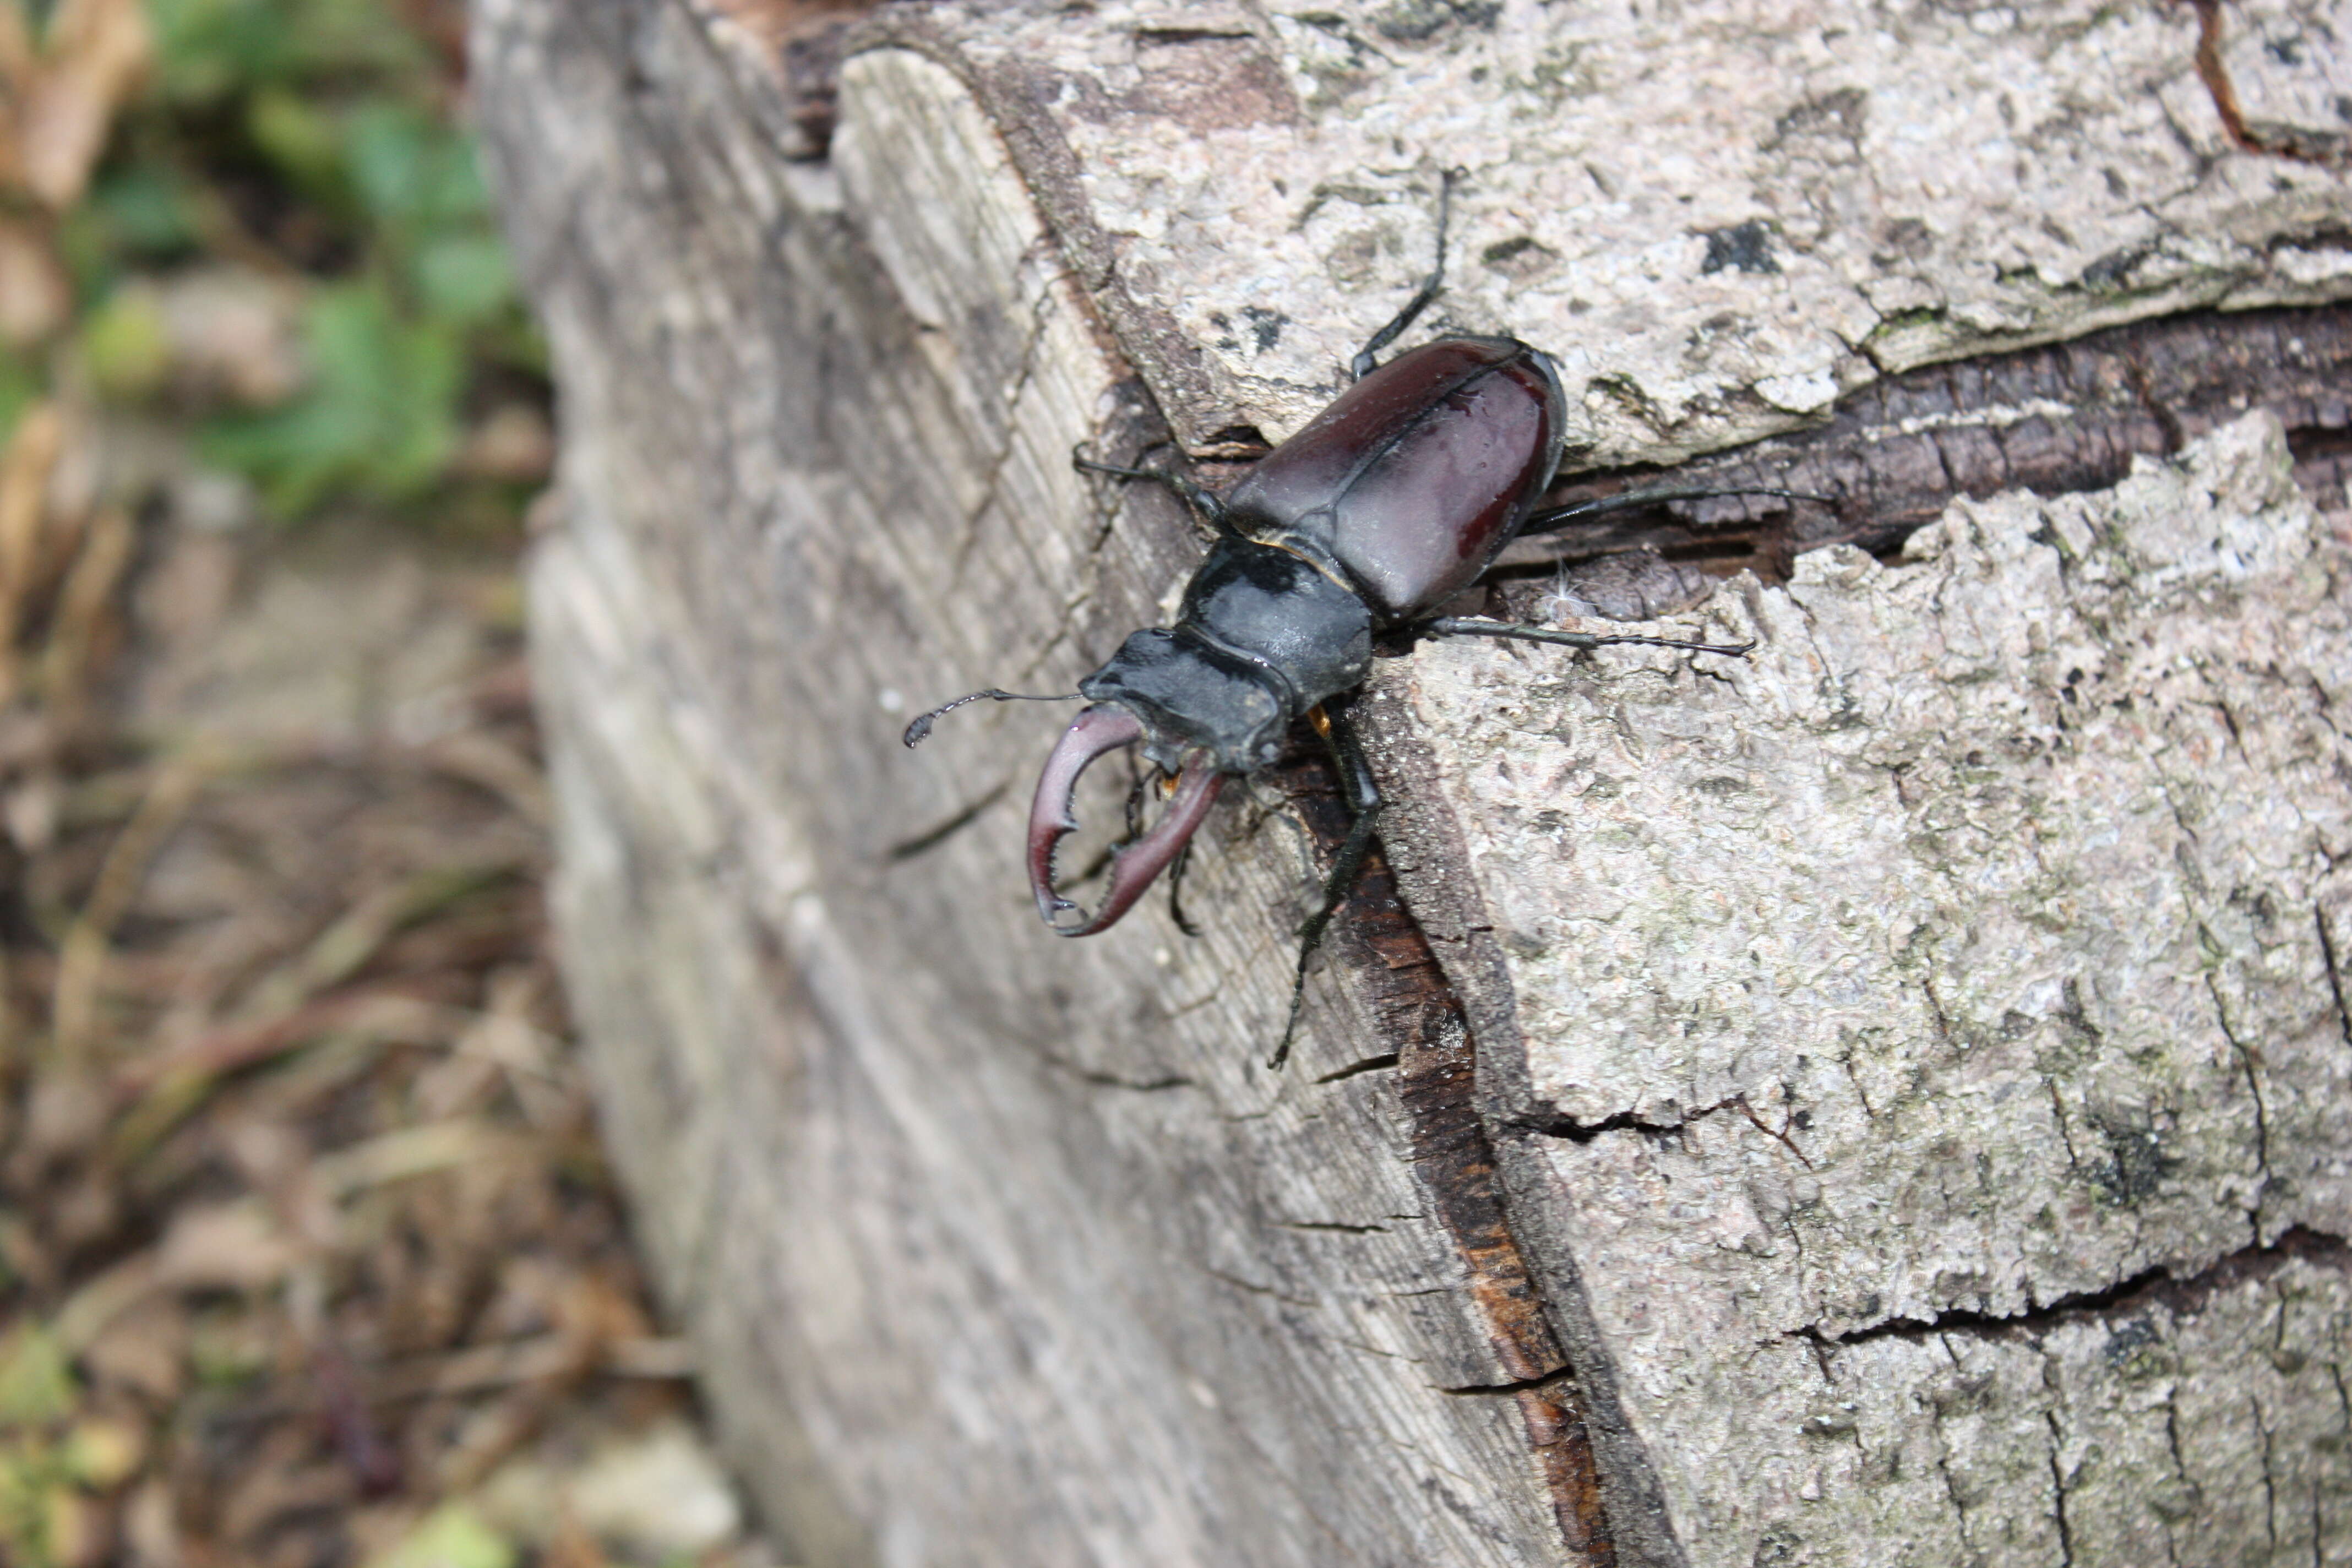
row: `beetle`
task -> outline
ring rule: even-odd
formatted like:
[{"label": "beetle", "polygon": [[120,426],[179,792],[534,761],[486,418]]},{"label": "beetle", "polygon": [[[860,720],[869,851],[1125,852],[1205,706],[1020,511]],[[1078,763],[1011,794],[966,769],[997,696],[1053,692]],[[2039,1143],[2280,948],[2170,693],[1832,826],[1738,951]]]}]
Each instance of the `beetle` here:
[{"label": "beetle", "polygon": [[[1174,626],[1139,629],[1072,694],[1042,697],[984,689],[933,709],[907,726],[905,744],[919,745],[940,715],[974,700],[1088,700],[1049,754],[1037,784],[1027,829],[1026,865],[1040,916],[1059,935],[1089,936],[1113,926],[1184,850],[1229,778],[1272,767],[1297,720],[1315,718],[1337,761],[1352,825],[1305,923],[1288,1018],[1268,1068],[1281,1068],[1297,1027],[1309,961],[1370,849],[1382,801],[1343,696],[1368,679],[1375,642],[1471,636],[1587,648],[1631,643],[1738,657],[1754,645],[1721,646],[1633,634],[1598,635],[1436,613],[1480,577],[1508,543],[1612,510],[1730,493],[1794,494],[1774,490],[1652,489],[1546,510],[1538,503],[1555,478],[1566,436],[1565,400],[1557,369],[1545,353],[1509,336],[1448,336],[1378,361],[1443,290],[1446,219],[1457,169],[1441,185],[1435,267],[1407,304],[1351,360],[1349,386],[1220,498],[1180,473],[1072,459],[1081,470],[1167,485],[1212,531],[1214,542],[1188,584]],[[1072,805],[1080,775],[1107,752],[1135,745],[1173,788],[1160,821],[1114,851],[1106,897],[1090,915],[1056,893],[1055,848],[1076,826]]]}]

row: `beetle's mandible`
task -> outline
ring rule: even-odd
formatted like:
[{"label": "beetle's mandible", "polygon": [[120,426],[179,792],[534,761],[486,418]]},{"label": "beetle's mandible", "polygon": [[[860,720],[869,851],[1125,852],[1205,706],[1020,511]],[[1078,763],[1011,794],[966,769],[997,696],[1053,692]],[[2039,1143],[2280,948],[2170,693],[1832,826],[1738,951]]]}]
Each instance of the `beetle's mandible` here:
[{"label": "beetle's mandible", "polygon": [[[1376,362],[1441,291],[1453,171],[1440,194],[1437,266],[1409,302],[1352,360],[1352,385],[1220,498],[1178,474],[1075,460],[1082,469],[1167,484],[1214,533],[1214,543],[1188,584],[1175,626],[1136,631],[1109,660],[1078,684],[1087,702],[1048,756],[1034,795],[1027,836],[1027,868],[1041,916],[1058,934],[1084,937],[1114,925],[1182,851],[1228,779],[1273,765],[1295,721],[1321,708],[1353,821],[1314,912],[1305,923],[1288,1021],[1269,1067],[1281,1067],[1295,1032],[1309,959],[1370,848],[1381,797],[1341,698],[1368,678],[1375,637],[1490,637],[1583,647],[1637,643],[1736,657],[1748,649],[1633,635],[1602,636],[1437,614],[1516,539],[1619,508],[1727,492],[1658,489],[1548,510],[1538,507],[1561,458],[1565,402],[1554,363],[1542,351],[1510,337],[1448,337]],[[1175,786],[1160,821],[1114,854],[1106,898],[1087,915],[1054,888],[1055,847],[1076,827],[1071,802],[1081,773],[1106,752],[1134,744]],[[919,744],[939,715],[973,700],[1040,700],[990,689],[941,705],[908,726],[906,744]]]}]

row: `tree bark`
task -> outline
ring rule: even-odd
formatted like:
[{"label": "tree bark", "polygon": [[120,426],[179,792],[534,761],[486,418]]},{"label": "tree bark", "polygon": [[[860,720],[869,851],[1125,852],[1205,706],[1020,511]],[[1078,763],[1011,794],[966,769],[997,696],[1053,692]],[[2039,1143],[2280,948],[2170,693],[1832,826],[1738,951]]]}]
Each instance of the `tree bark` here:
[{"label": "tree bark", "polygon": [[[482,124],[563,394],[562,509],[533,568],[533,643],[561,810],[560,927],[610,1136],[670,1305],[702,1350],[712,1408],[781,1533],[811,1563],[2062,1563],[2352,1560],[2352,1126],[2341,958],[2352,942],[2352,650],[2346,497],[2352,214],[2335,90],[2351,24],[2322,5],[2007,10],[1709,4],[1600,10],[1413,0],[1293,13],[1261,7],[480,2],[475,33]],[[896,738],[910,710],[979,685],[1066,690],[1137,626],[1164,623],[1201,546],[1167,496],[1075,473],[1070,452],[1189,458],[1213,482],[1303,423],[1428,265],[1440,172],[1460,165],[1448,290],[1419,331],[1509,331],[1558,355],[1572,408],[1571,467],[1605,485],[1743,441],[1708,471],[1826,498],[1683,505],[1528,558],[1495,608],[1665,616],[1641,629],[1757,641],[1747,662],[1436,644],[1381,665],[1367,693],[1388,848],[1349,900],[1288,1071],[1258,1065],[1283,1025],[1296,923],[1345,818],[1307,738],[1203,831],[1185,892],[1197,940],[1155,899],[1098,940],[1053,942],[1030,914],[1018,824],[1060,710],[982,704],[909,756]]]}]

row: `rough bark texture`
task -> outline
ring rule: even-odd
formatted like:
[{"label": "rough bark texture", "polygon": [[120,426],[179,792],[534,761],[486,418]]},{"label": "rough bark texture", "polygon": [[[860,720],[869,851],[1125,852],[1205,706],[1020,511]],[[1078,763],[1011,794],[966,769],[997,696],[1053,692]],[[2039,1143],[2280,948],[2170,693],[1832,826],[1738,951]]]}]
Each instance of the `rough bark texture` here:
[{"label": "rough bark texture", "polygon": [[[1479,907],[1453,917],[1492,1117],[1506,1127],[1513,1212],[1550,1216],[1549,1297],[1610,1367],[1694,1561],[1998,1562],[2077,1560],[2216,1562],[2259,1540],[2283,1563],[2352,1552],[2337,1386],[2352,1303],[2344,1236],[2352,1208],[2352,1073],[2336,958],[2352,939],[2352,879],[2337,868],[2352,832],[2352,744],[2336,728],[2352,689],[2352,551],[2317,528],[2272,416],[2233,424],[2105,493],[1957,505],[1886,567],[1843,546],[1802,556],[1785,590],[1736,579],[1693,620],[1759,648],[1727,669],[1634,656],[1530,672],[1524,655],[1454,645],[1423,652],[1391,683],[1467,864],[1444,888],[1405,879],[1425,920],[1467,886]],[[2126,1289],[2160,1279],[2195,1282],[2189,1295]]]},{"label": "rough bark texture", "polygon": [[[2352,464],[2352,308],[2340,304],[2313,309],[2193,314],[2137,322],[2045,347],[1916,369],[1878,380],[1843,399],[1827,423],[1685,464],[1673,479],[1684,487],[1758,485],[1835,499],[1822,505],[1765,496],[1727,497],[1617,514],[1571,534],[1524,540],[1508,553],[1504,571],[1642,547],[1708,562],[1715,571],[1748,563],[1774,581],[1787,576],[1795,552],[1841,542],[1884,552],[1937,517],[1957,494],[1979,498],[2018,488],[2047,495],[2107,488],[2126,477],[2136,457],[2167,455],[2256,405],[2273,411],[2285,426],[2299,483],[2313,497],[2340,496]],[[1584,477],[1559,490],[1567,501],[1658,482],[1654,476],[1622,473]]]},{"label": "rough bark texture", "polygon": [[[672,1304],[706,1354],[714,1407],[781,1530],[813,1563],[2002,1563],[2352,1560],[2343,1363],[2352,1351],[2342,857],[2352,846],[2343,519],[2318,519],[2289,472],[2339,507],[2352,337],[2342,307],[2118,326],[2186,305],[2314,305],[2352,291],[2336,13],[2321,5],[2173,8],[1387,4],[1292,13],[1250,6],[844,6],[481,0],[477,37],[483,121],[564,391],[563,508],[535,569],[534,634],[563,825],[560,917],[612,1135]],[[1605,539],[1759,570],[1669,623],[1759,637],[1748,665],[1428,647],[1375,678],[1391,850],[1354,893],[1289,1073],[1255,1066],[1281,1024],[1297,912],[1341,824],[1312,747],[1212,820],[1187,885],[1198,941],[1156,899],[1103,939],[1060,943],[1034,928],[1017,823],[1056,710],[968,710],[912,758],[896,742],[908,710],[981,684],[1065,690],[1133,627],[1164,620],[1200,546],[1164,494],[1082,480],[1071,448],[1235,459],[1299,423],[1425,265],[1437,171],[1461,164],[1454,285],[1423,330],[1510,331],[1562,356],[1580,466],[1637,466],[1811,424],[1733,458],[1833,499],[1634,519]],[[1548,608],[1676,603],[1706,584],[1687,562],[1654,594],[1621,558],[1557,584]],[[2094,341],[1949,370],[1924,362],[2103,329]]]},{"label": "rough bark texture", "polygon": [[[2352,21],[2325,0],[2280,0],[2217,16],[2203,76],[2199,7],[2073,3],[2024,8],[1748,1],[1588,6],[1411,0],[1311,9],[1146,2],[1087,9],[981,5],[884,7],[867,37],[922,50],[954,66],[1000,126],[1076,270],[1189,447],[1242,426],[1278,440],[1328,401],[1353,349],[1387,317],[1430,251],[1435,172],[1465,168],[1451,289],[1428,326],[1513,332],[1557,354],[1580,422],[1571,444],[1580,466],[1681,457],[1797,424],[1884,371],[2058,338],[2187,306],[2326,300],[2352,286],[2344,208],[2341,42]],[[2300,157],[2238,154],[2211,84],[2231,84],[2242,119],[2293,127]]]}]

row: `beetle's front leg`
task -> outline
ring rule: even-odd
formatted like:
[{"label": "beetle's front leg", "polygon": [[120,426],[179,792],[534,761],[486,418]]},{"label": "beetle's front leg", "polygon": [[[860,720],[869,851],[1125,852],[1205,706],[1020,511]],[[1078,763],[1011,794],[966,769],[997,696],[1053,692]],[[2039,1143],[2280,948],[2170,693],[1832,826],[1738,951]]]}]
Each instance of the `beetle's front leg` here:
[{"label": "beetle's front leg", "polygon": [[1172,921],[1186,937],[1198,940],[1203,934],[1202,929],[1186,915],[1181,905],[1181,891],[1193,846],[1189,840],[1179,852],[1170,870],[1170,911]]},{"label": "beetle's front leg", "polygon": [[1301,1012],[1308,965],[1341,901],[1355,882],[1373,844],[1377,816],[1383,802],[1345,705],[1327,703],[1321,710],[1326,723],[1321,727],[1341,776],[1343,795],[1352,818],[1349,831],[1324,884],[1318,907],[1299,929],[1301,944],[1291,1001],[1282,1039],[1267,1063],[1269,1069],[1279,1070],[1286,1060]]},{"label": "beetle's front leg", "polygon": [[1081,472],[1094,472],[1127,479],[1144,479],[1162,484],[1177,496],[1198,519],[1221,536],[1230,536],[1234,531],[1222,499],[1186,476],[1161,469],[1129,468],[1101,463],[1082,456],[1083,447],[1073,447],[1072,468]]}]

